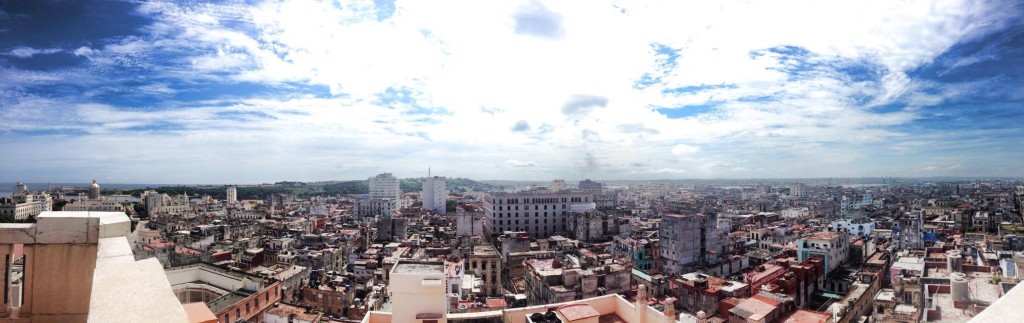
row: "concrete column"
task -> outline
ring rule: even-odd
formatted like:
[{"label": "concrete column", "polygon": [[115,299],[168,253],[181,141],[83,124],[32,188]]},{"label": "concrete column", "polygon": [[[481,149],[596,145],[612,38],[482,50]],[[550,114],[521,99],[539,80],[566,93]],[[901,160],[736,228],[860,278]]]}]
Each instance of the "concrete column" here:
[{"label": "concrete column", "polygon": [[636,298],[635,303],[635,310],[638,311],[637,316],[640,323],[647,323],[647,293],[646,286],[640,283],[638,286]]}]

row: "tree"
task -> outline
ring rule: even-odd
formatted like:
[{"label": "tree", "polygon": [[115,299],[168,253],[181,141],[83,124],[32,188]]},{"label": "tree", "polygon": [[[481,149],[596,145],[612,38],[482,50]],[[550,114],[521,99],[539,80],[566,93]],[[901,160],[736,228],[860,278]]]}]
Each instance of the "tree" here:
[{"label": "tree", "polygon": [[450,213],[455,212],[456,210],[457,202],[453,200],[448,200],[446,203],[446,211]]}]

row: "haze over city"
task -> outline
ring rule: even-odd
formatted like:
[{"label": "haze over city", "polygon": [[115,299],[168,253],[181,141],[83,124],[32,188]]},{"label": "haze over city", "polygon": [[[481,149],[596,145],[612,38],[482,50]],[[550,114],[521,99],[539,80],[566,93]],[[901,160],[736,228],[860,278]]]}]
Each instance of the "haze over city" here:
[{"label": "haze over city", "polygon": [[288,180],[362,179],[384,171],[403,177],[424,177],[428,166],[438,175],[484,179],[634,179],[915,176],[1021,176],[1024,172],[1024,109],[1021,5],[1011,1],[900,2],[886,1],[837,3],[801,2],[626,3],[593,1],[565,2],[467,2],[389,1],[342,3],[309,1],[203,2],[52,2],[2,1],[0,13],[0,150],[0,182],[81,182],[96,178],[108,183],[255,183]]}]

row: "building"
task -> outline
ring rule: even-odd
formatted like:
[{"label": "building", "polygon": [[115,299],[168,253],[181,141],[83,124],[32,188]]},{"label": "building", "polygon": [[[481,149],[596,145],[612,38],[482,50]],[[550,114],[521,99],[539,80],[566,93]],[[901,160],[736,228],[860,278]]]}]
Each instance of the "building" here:
[{"label": "building", "polygon": [[633,267],[647,273],[660,273],[661,269],[659,252],[661,249],[658,245],[658,239],[636,239],[627,237],[615,236],[612,242],[611,249],[612,256],[617,259],[622,259],[633,263]]},{"label": "building", "polygon": [[593,181],[589,179],[582,180],[578,184],[578,188],[582,191],[594,193],[599,193],[603,191],[604,185],[603,183]]},{"label": "building", "polygon": [[859,218],[845,219],[840,219],[831,221],[829,226],[832,231],[845,231],[854,236],[860,237],[864,237],[870,234],[876,227],[876,222],[872,219],[865,217],[857,217]]},{"label": "building", "polygon": [[568,185],[564,179],[556,179],[552,181],[552,182],[549,189],[554,192],[558,192],[560,191],[569,189]]},{"label": "building", "polygon": [[400,193],[399,180],[390,173],[383,173],[374,177],[370,177],[368,180],[369,195],[371,199],[389,199],[394,202],[400,201]]},{"label": "building", "polygon": [[63,207],[63,211],[91,211],[114,212],[125,212],[125,208],[120,202],[103,199],[96,200],[92,199],[85,200],[81,199],[76,200],[72,200]]},{"label": "building", "polygon": [[567,228],[571,237],[584,242],[600,242],[612,240],[612,237],[620,234],[622,227],[629,228],[628,220],[617,216],[594,209],[580,212],[570,212],[568,216]]},{"label": "building", "polygon": [[565,191],[555,192],[545,189],[536,189],[511,193],[501,192],[493,193],[485,199],[490,199],[490,205],[484,204],[485,207],[490,206],[490,213],[494,215],[492,226],[496,232],[513,231],[521,231],[528,232],[533,239],[547,237],[568,231],[567,221],[570,212],[583,212],[596,208],[592,194],[578,191]]},{"label": "building", "polygon": [[144,204],[150,217],[156,217],[160,215],[173,214],[177,214],[191,212],[192,208],[187,196],[184,194],[173,197],[165,193],[158,193],[155,191],[150,190],[142,192],[140,199]]},{"label": "building", "polygon": [[238,199],[237,198],[237,187],[235,186],[228,186],[226,190],[226,202],[232,204],[237,203]]},{"label": "building", "polygon": [[391,313],[391,322],[445,322],[449,307],[446,295],[447,284],[446,279],[445,266],[444,262],[429,262],[409,261],[401,260],[390,270],[390,290],[392,297],[392,308],[397,310]]},{"label": "building", "polygon": [[826,276],[845,262],[849,255],[849,241],[848,234],[844,231],[821,231],[805,236],[797,240],[797,247],[798,261],[802,262],[807,259],[817,257],[824,259],[824,267]]},{"label": "building", "polygon": [[355,201],[354,210],[354,215],[358,218],[364,219],[373,218],[377,216],[390,216],[397,210],[397,203],[395,200],[384,198],[371,198],[370,195],[364,195]]},{"label": "building", "polygon": [[492,221],[485,208],[479,207],[473,204],[464,204],[456,207],[456,235],[459,237],[464,237],[477,236],[486,237],[490,236],[491,232],[490,222]]},{"label": "building", "polygon": [[400,242],[404,240],[408,234],[408,226],[406,218],[394,217],[389,215],[379,216],[376,223],[377,233],[376,241],[391,241]]},{"label": "building", "polygon": [[421,197],[423,205],[422,208],[425,211],[435,211],[439,214],[444,215],[446,214],[446,206],[448,195],[448,191],[446,185],[446,178],[444,177],[433,176],[433,177],[428,176],[424,181],[422,185],[422,192]]},{"label": "building", "polygon": [[30,217],[36,217],[42,212],[51,210],[52,206],[52,201],[49,195],[45,194],[28,194],[25,192],[21,192],[14,195],[10,198],[0,198],[0,217],[9,217],[18,220],[24,220]]},{"label": "building", "polygon": [[805,184],[801,183],[795,183],[795,184],[789,186],[790,192],[789,196],[798,197],[803,197],[807,188]]},{"label": "building", "polygon": [[663,269],[668,273],[679,274],[692,271],[688,269],[704,268],[718,263],[719,258],[725,254],[725,244],[723,240],[724,234],[717,229],[717,216],[710,214],[697,214],[691,215],[669,214],[662,217],[662,223],[659,229],[659,243],[662,249],[660,254]]},{"label": "building", "polygon": [[235,322],[239,320],[252,321],[262,318],[264,311],[272,308],[274,303],[279,301],[283,294],[279,282],[271,278],[266,278],[240,271],[220,267],[207,263],[202,263],[173,267],[166,269],[166,280],[181,304],[200,302],[205,303],[209,310],[213,312],[220,322]]},{"label": "building", "polygon": [[[708,321],[706,313],[697,313],[696,317],[690,314],[682,313],[676,316],[672,298],[653,304],[649,302],[646,287],[640,284],[637,288],[636,301],[632,303],[620,295],[612,294],[567,302],[472,313],[446,313],[439,315],[427,315],[421,307],[404,308],[397,305],[406,302],[399,297],[412,297],[425,298],[423,294],[402,295],[394,294],[395,304],[390,312],[373,311],[363,318],[362,323],[414,322],[418,323],[435,322],[509,322],[513,323],[536,322],[592,323],[601,322],[644,323],[672,323],[693,322],[704,323]],[[431,295],[429,299],[443,299],[443,297]],[[664,307],[664,311],[657,310],[654,305]]]},{"label": "building", "polygon": [[476,276],[482,278],[483,284],[481,289],[481,293],[487,296],[500,296],[504,293],[502,273],[504,267],[502,259],[495,248],[491,244],[484,244],[473,246],[469,254],[466,258],[466,264],[465,268]]}]

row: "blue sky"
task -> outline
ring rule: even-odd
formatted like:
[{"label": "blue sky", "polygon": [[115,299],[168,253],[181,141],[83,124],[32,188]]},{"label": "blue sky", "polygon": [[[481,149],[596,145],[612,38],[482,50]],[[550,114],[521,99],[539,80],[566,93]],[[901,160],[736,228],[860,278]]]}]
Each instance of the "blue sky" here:
[{"label": "blue sky", "polygon": [[80,2],[0,1],[0,161],[0,182],[81,182],[94,178],[107,183],[253,183],[284,180],[360,179],[385,171],[404,177],[423,176],[429,166],[435,174],[483,179],[642,179],[903,176],[1024,176],[1024,7],[1017,1],[862,1],[839,3],[812,1],[694,3],[679,1],[647,2],[597,1],[439,2],[382,0],[370,2],[298,1]]}]

